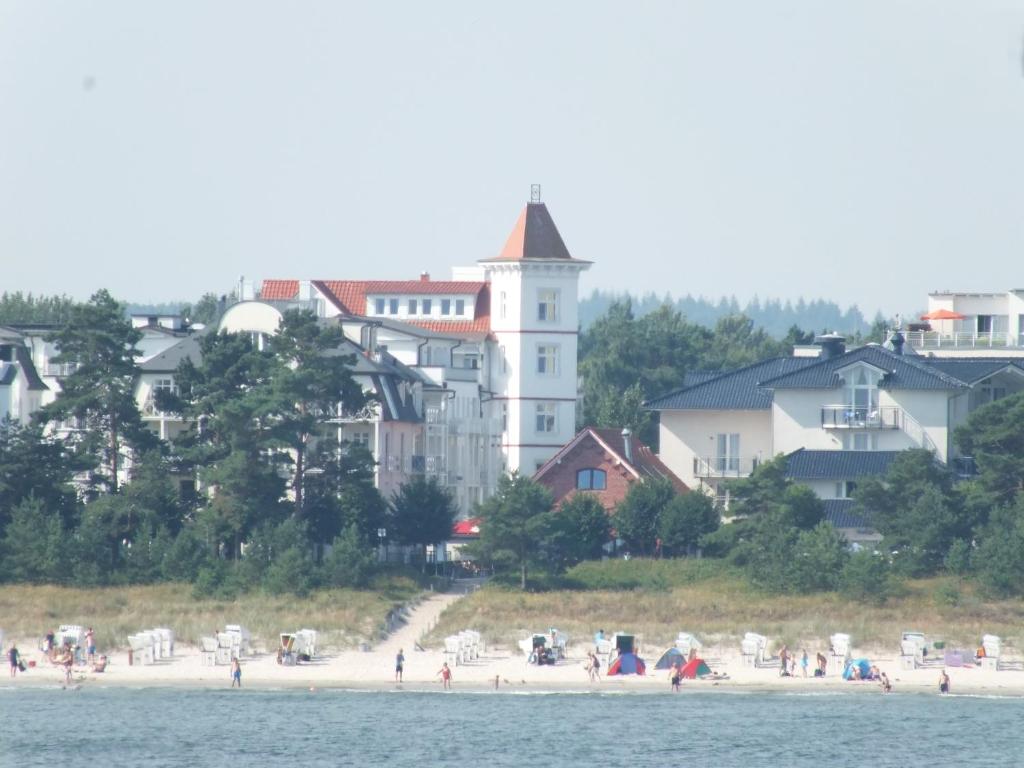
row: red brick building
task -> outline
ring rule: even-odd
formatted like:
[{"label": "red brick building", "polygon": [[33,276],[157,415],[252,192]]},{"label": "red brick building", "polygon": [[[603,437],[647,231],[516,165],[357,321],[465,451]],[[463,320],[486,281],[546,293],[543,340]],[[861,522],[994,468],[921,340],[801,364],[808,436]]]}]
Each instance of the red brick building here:
[{"label": "red brick building", "polygon": [[628,430],[585,428],[538,470],[532,478],[550,489],[557,505],[579,492],[594,493],[609,512],[622,500],[633,483],[648,478],[667,478],[679,492],[687,492],[688,488],[650,449],[632,437]]}]

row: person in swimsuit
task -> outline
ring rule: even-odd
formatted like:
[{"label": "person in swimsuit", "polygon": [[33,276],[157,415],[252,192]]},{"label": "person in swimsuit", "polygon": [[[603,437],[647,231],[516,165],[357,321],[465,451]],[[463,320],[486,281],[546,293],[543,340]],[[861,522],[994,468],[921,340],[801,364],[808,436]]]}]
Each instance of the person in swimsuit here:
[{"label": "person in swimsuit", "polygon": [[890,693],[892,689],[891,683],[885,672],[880,672],[879,678],[881,686],[883,693]]},{"label": "person in swimsuit", "polygon": [[396,656],[395,665],[395,682],[402,682],[403,677],[404,663],[405,659],[403,649],[400,649]]},{"label": "person in swimsuit", "polygon": [[237,687],[241,688],[241,674],[240,663],[238,659],[234,658],[231,663],[231,668],[230,672],[232,681],[231,686],[232,688]]},{"label": "person in swimsuit", "polygon": [[91,665],[95,660],[96,649],[94,632],[92,627],[89,627],[85,635],[87,654],[87,662]]},{"label": "person in swimsuit", "polygon": [[678,664],[671,668],[670,675],[671,687],[673,692],[679,692],[680,688],[682,670],[681,672],[681,666]]},{"label": "person in swimsuit", "polygon": [[451,686],[451,677],[452,679],[451,671],[446,661],[444,662],[438,674],[441,676],[444,690],[450,690]]},{"label": "person in swimsuit", "polygon": [[940,676],[939,683],[939,688],[940,694],[948,694],[950,691],[950,679],[946,671],[947,670],[943,670]]}]

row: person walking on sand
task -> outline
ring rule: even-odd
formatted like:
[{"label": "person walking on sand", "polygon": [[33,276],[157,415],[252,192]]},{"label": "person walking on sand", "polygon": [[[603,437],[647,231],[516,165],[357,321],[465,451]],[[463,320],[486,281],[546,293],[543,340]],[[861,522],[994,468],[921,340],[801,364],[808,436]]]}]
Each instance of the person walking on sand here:
[{"label": "person walking on sand", "polygon": [[788,646],[784,644],[779,651],[780,667],[780,676],[789,676],[788,667],[789,657]]},{"label": "person walking on sand", "polygon": [[589,677],[591,682],[600,682],[600,677],[599,673],[600,667],[600,661],[598,655],[594,652],[589,652],[590,662],[588,666]]},{"label": "person walking on sand", "polygon": [[945,669],[943,669],[940,675],[939,682],[939,690],[940,694],[948,694],[950,691],[950,679]]},{"label": "person walking on sand", "polygon": [[230,673],[231,679],[231,686],[232,688],[236,687],[241,688],[241,670],[238,658],[232,658]]},{"label": "person walking on sand", "polygon": [[87,663],[91,665],[95,660],[95,656],[96,648],[94,631],[92,627],[89,627],[85,635],[87,654]]},{"label": "person walking on sand", "polygon": [[452,677],[450,668],[445,661],[438,673],[440,676],[445,690],[451,690],[451,681]]},{"label": "person walking on sand", "polygon": [[19,668],[20,659],[20,655],[15,643],[12,642],[8,652],[8,656],[10,667],[10,677],[15,678]]},{"label": "person walking on sand", "polygon": [[395,682],[400,684],[403,680],[404,664],[405,659],[403,649],[399,649],[395,661]]}]

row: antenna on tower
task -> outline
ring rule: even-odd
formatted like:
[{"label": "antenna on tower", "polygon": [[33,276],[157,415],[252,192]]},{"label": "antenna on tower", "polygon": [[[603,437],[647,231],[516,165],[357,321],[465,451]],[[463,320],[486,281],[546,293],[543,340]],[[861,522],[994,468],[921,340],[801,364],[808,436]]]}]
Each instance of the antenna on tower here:
[{"label": "antenna on tower", "polygon": [[541,184],[531,184],[530,195],[530,203],[541,203]]}]

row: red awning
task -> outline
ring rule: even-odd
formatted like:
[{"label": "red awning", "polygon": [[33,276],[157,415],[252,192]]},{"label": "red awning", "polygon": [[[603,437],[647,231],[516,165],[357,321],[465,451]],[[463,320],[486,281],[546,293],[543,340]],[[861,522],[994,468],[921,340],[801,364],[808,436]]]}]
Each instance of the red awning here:
[{"label": "red awning", "polygon": [[476,517],[456,522],[453,526],[452,534],[456,536],[479,536],[481,519],[480,517]]},{"label": "red awning", "polygon": [[921,320],[961,320],[966,319],[966,316],[960,313],[945,309],[939,309],[921,316]]}]

